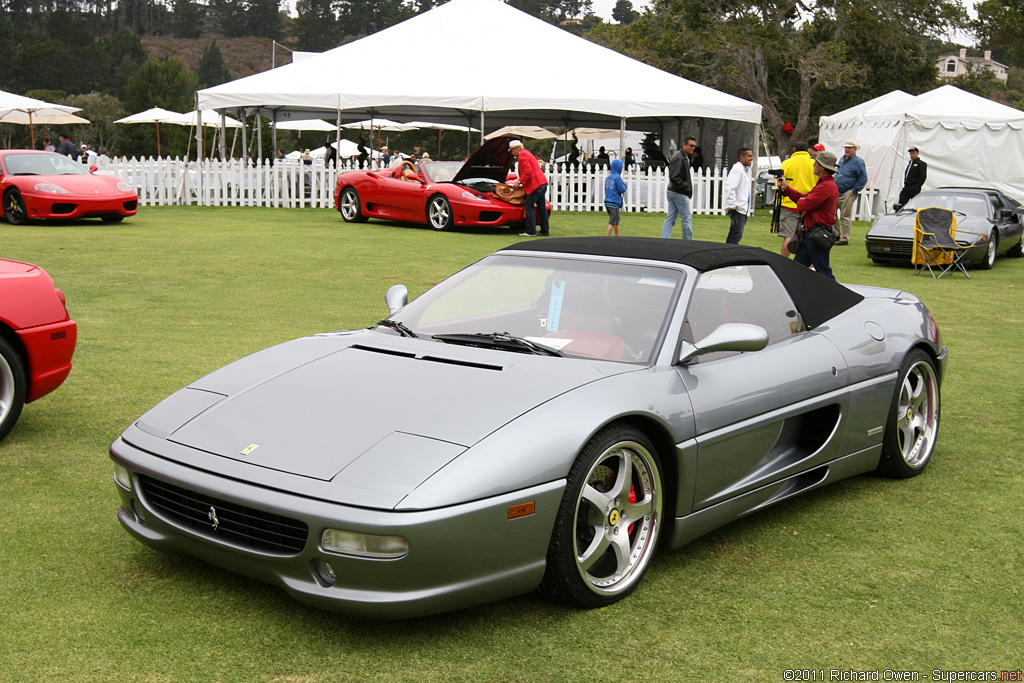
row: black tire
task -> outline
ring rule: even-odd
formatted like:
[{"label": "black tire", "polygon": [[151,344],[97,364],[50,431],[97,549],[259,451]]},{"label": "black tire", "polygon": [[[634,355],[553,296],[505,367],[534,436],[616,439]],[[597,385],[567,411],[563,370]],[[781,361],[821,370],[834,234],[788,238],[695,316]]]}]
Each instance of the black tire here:
[{"label": "black tire", "polygon": [[984,258],[979,267],[984,270],[989,270],[993,268],[996,258],[998,247],[998,235],[997,231],[993,230],[989,238],[988,249]]},{"label": "black tire", "polygon": [[357,192],[352,186],[345,188],[342,192],[339,199],[339,210],[343,219],[347,222],[352,223],[366,223],[367,217],[362,214],[361,207],[361,201]]},{"label": "black tire", "polygon": [[933,360],[925,351],[918,349],[908,354],[901,365],[884,433],[882,453],[877,472],[895,478],[908,478],[916,476],[923,472],[934,452],[940,421],[940,399],[939,384]]},{"label": "black tire", "polygon": [[118,223],[122,221],[124,217],[120,215],[114,214],[106,215],[101,217],[102,222],[107,223]]},{"label": "black tire", "polygon": [[444,231],[450,229],[453,224],[451,205],[445,196],[439,194],[431,197],[428,202],[427,211],[428,224],[434,229],[440,231]]},{"label": "black tire", "polygon": [[7,221],[13,225],[22,225],[27,224],[28,220],[27,212],[23,198],[19,190],[12,188],[5,193],[4,198],[4,210]]},{"label": "black tire", "polygon": [[546,571],[540,590],[544,596],[578,607],[595,608],[615,603],[630,594],[640,582],[654,555],[662,526],[662,510],[665,497],[659,457],[651,441],[635,427],[614,423],[597,433],[581,451],[570,471],[548,550]]},{"label": "black tire", "polygon": [[20,415],[24,404],[27,388],[27,382],[22,361],[14,349],[6,339],[0,336],[0,442],[12,430]]}]

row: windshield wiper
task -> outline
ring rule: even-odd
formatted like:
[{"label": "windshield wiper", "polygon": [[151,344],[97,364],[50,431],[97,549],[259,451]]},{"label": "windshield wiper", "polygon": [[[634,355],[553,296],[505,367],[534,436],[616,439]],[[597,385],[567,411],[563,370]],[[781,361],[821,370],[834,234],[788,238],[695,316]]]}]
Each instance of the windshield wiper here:
[{"label": "windshield wiper", "polygon": [[387,328],[397,331],[402,337],[419,338],[411,329],[402,322],[390,319],[385,319],[378,322],[377,326],[387,327]]},{"label": "windshield wiper", "polygon": [[536,343],[525,338],[513,336],[507,332],[495,332],[493,333],[478,333],[444,334],[433,335],[433,339],[448,343],[499,349],[521,352],[532,353],[536,355],[546,355],[564,357],[560,350]]}]

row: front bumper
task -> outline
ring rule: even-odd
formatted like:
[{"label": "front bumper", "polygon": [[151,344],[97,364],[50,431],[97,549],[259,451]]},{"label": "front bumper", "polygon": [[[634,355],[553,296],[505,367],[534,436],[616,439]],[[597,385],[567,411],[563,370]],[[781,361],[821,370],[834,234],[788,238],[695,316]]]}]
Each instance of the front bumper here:
[{"label": "front bumper", "polygon": [[[457,609],[530,592],[539,585],[545,570],[546,553],[565,482],[561,480],[487,499],[443,509],[409,512],[364,509],[229,478],[172,461],[137,448],[119,437],[111,446],[111,457],[130,472],[130,489],[115,483],[122,501],[117,517],[126,530],[139,541],[160,551],[190,555],[240,574],[281,587],[296,599],[311,606],[372,618],[407,618]],[[243,506],[305,523],[309,531],[300,550],[275,552],[246,547],[224,537],[211,525],[207,529],[197,522],[186,526],[156,508],[148,495],[143,476],[233,505]],[[409,541],[408,554],[395,560],[364,559],[326,552],[319,543],[325,528],[370,534],[401,536]],[[532,500],[537,511],[532,515],[509,520],[509,508]],[[329,562],[338,580],[327,586],[317,563]]]},{"label": "front bumper", "polygon": [[77,324],[73,321],[68,320],[60,322],[16,331],[28,358],[29,387],[25,402],[31,402],[53,391],[63,383],[70,373],[72,366],[71,362],[77,344]]},{"label": "front bumper", "polygon": [[[913,240],[902,238],[877,238],[869,236],[865,240],[866,249],[868,257],[875,261],[884,261],[898,263],[912,263],[914,244]],[[988,246],[986,242],[975,244],[967,251],[962,261],[966,264],[980,263],[986,258]]]},{"label": "front bumper", "polygon": [[101,198],[89,197],[71,194],[65,195],[57,195],[46,193],[23,193],[28,218],[35,220],[62,219],[75,219],[100,216],[115,215],[125,217],[137,214],[138,200],[137,196],[130,194]]}]

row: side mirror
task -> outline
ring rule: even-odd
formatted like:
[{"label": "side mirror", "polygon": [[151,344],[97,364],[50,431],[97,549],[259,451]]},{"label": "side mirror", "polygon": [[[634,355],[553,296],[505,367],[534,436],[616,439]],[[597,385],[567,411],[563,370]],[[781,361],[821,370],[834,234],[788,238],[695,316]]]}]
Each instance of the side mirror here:
[{"label": "side mirror", "polygon": [[91,173],[96,173],[99,169],[97,165],[93,164],[92,163],[89,167],[90,174]]},{"label": "side mirror", "polygon": [[703,354],[722,351],[757,351],[766,347],[768,343],[768,332],[763,328],[756,325],[740,323],[728,323],[720,326],[704,338],[693,344],[683,341],[677,362],[681,363]]},{"label": "side mirror", "polygon": [[389,311],[389,315],[393,314],[408,304],[408,291],[405,285],[397,284],[389,288],[385,296],[385,300]]}]

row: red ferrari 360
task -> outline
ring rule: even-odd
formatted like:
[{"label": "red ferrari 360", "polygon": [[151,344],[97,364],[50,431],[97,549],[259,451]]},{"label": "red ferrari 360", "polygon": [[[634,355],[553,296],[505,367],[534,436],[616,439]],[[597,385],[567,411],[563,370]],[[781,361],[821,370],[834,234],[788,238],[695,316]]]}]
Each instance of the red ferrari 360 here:
[{"label": "red ferrari 360", "polygon": [[[507,184],[515,159],[508,151],[509,136],[490,139],[465,162],[426,162],[418,164],[406,160],[394,167],[372,171],[352,171],[340,174],[334,192],[335,206],[346,222],[364,222],[370,217],[430,225],[435,230],[446,230],[455,226],[520,226],[526,221],[520,192],[516,204],[516,193]],[[545,208],[550,214],[551,204],[547,201]]]},{"label": "red ferrari 360", "polygon": [[88,217],[98,217],[107,222],[117,222],[137,212],[138,196],[128,183],[113,176],[93,174],[95,167],[87,167],[69,157],[51,152],[24,150],[1,150],[0,155],[0,214],[11,224],[24,224],[30,220],[43,219],[74,219]]},{"label": "red ferrari 360", "polygon": [[0,441],[6,436],[16,423],[24,405],[51,392],[61,385],[70,372],[77,338],[77,327],[66,312],[64,296],[44,270],[32,264],[0,259]]}]

